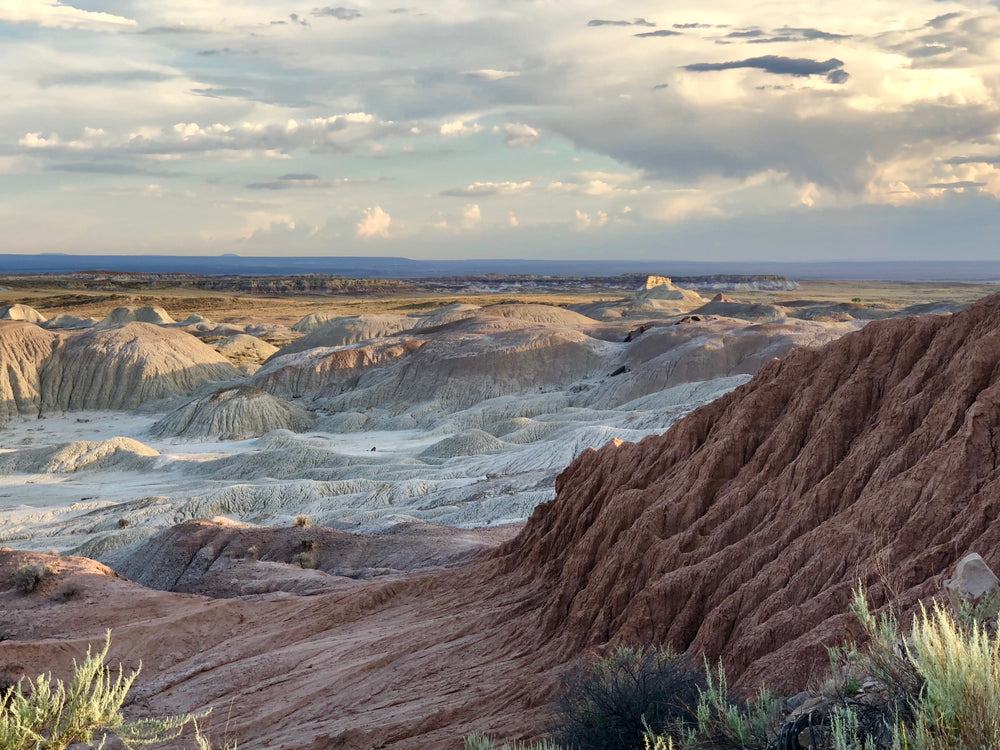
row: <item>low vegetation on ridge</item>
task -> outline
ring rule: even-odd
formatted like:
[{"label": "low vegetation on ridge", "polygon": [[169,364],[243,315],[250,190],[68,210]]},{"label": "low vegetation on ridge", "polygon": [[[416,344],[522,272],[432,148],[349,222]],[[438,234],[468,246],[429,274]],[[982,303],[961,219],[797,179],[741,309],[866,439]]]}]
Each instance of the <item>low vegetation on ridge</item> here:
[{"label": "low vegetation on ridge", "polygon": [[[806,746],[824,750],[977,750],[1000,747],[1000,636],[995,618],[980,620],[967,608],[956,613],[940,603],[920,610],[907,632],[902,632],[894,612],[872,613],[861,586],[855,590],[851,608],[863,632],[863,645],[853,643],[830,649],[831,674],[822,691],[809,695],[790,711],[791,702],[763,690],[747,702],[731,695],[722,666],[693,670],[686,658],[664,650],[621,648],[566,678],[550,732],[556,742],[502,744],[478,734],[466,739],[465,750],[796,750]],[[670,664],[670,681],[663,680],[664,664]]]},{"label": "low vegetation on ridge", "polygon": [[[187,726],[192,726],[194,746],[197,750],[212,750],[212,744],[198,724],[207,714],[131,720],[124,719],[121,709],[140,670],[127,674],[120,665],[116,672],[105,664],[111,644],[109,630],[103,648],[95,653],[89,648],[83,662],[75,665],[74,673],[68,685],[46,673],[33,680],[23,680],[9,688],[0,698],[0,750],[62,750],[77,743],[96,743],[97,750],[104,747],[109,736],[116,736],[128,750],[164,743],[179,738]],[[237,745],[228,743],[223,750],[236,750]]]}]

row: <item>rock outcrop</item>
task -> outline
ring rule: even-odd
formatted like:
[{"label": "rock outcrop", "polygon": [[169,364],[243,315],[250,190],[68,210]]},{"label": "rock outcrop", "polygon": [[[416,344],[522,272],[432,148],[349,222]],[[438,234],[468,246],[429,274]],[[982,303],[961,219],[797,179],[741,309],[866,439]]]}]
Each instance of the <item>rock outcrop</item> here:
[{"label": "rock outcrop", "polygon": [[524,535],[509,547],[508,569],[526,581],[547,580],[554,588],[541,608],[541,625],[565,654],[608,641],[666,642],[722,659],[743,686],[764,682],[780,688],[792,685],[826,660],[824,647],[843,637],[851,586],[860,578],[878,602],[889,596],[881,576],[886,567],[906,606],[934,591],[934,581],[970,549],[989,550],[988,563],[1000,563],[1000,528],[993,521],[1000,507],[1000,296],[995,295],[951,317],[913,318],[876,323],[819,349],[801,349],[767,366],[748,384],[691,414],[663,436],[586,452],[559,477],[557,501],[537,509]]}]

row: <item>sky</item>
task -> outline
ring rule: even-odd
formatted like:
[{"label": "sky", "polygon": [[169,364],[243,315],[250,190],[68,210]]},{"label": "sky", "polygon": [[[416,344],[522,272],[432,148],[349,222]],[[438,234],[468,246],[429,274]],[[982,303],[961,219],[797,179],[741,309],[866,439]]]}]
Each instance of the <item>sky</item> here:
[{"label": "sky", "polygon": [[1000,2],[912,0],[628,2],[573,0],[442,0],[407,6],[404,0],[327,5],[255,0],[0,0],[0,252],[407,256],[413,258],[491,258],[741,260],[987,260],[1000,258]]}]

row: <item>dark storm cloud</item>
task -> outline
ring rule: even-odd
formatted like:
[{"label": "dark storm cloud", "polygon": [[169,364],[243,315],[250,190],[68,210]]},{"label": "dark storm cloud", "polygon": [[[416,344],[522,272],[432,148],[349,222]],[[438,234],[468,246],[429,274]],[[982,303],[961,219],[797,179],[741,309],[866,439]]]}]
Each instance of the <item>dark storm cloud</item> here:
[{"label": "dark storm cloud", "polygon": [[835,58],[824,61],[818,61],[805,58],[794,58],[772,55],[767,55],[743,60],[717,63],[698,63],[687,65],[683,69],[694,72],[706,72],[736,69],[759,69],[773,74],[806,77],[814,75],[825,75],[832,83],[842,83],[847,80],[848,74],[843,69],[844,62]]},{"label": "dark storm cloud", "polygon": [[635,34],[634,36],[641,38],[654,37],[666,37],[682,35],[682,32],[664,29],[654,31]]},{"label": "dark storm cloud", "polygon": [[929,184],[924,187],[931,189],[954,189],[977,188],[986,186],[986,183],[982,182],[968,181],[956,181],[954,182],[942,182]]},{"label": "dark storm cloud", "polygon": [[643,18],[637,18],[632,21],[618,20],[608,20],[598,19],[590,20],[587,24],[588,27],[612,26],[632,26],[655,27],[655,23],[650,22]]},{"label": "dark storm cloud", "polygon": [[327,6],[327,7],[313,9],[312,15],[319,17],[327,17],[334,18],[338,20],[349,21],[360,18],[362,14],[358,9],[342,7]]}]

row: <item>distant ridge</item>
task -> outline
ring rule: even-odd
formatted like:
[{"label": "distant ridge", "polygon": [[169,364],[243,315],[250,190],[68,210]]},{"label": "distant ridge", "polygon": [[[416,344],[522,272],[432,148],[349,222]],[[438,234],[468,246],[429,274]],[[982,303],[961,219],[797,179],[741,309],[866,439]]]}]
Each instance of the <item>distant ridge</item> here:
[{"label": "distant ridge", "polygon": [[776,262],[707,262],[671,261],[667,259],[614,261],[588,260],[477,259],[461,260],[418,260],[401,257],[314,256],[306,257],[267,257],[227,255],[206,256],[136,255],[0,254],[0,274],[61,274],[93,271],[131,273],[266,276],[290,276],[314,273],[339,275],[351,278],[433,278],[490,274],[516,275],[521,274],[566,276],[615,276],[625,274],[650,274],[676,276],[732,274],[751,275],[781,275],[796,279],[831,279],[905,281],[1000,282],[1000,261],[884,262],[834,262],[812,263]]}]

